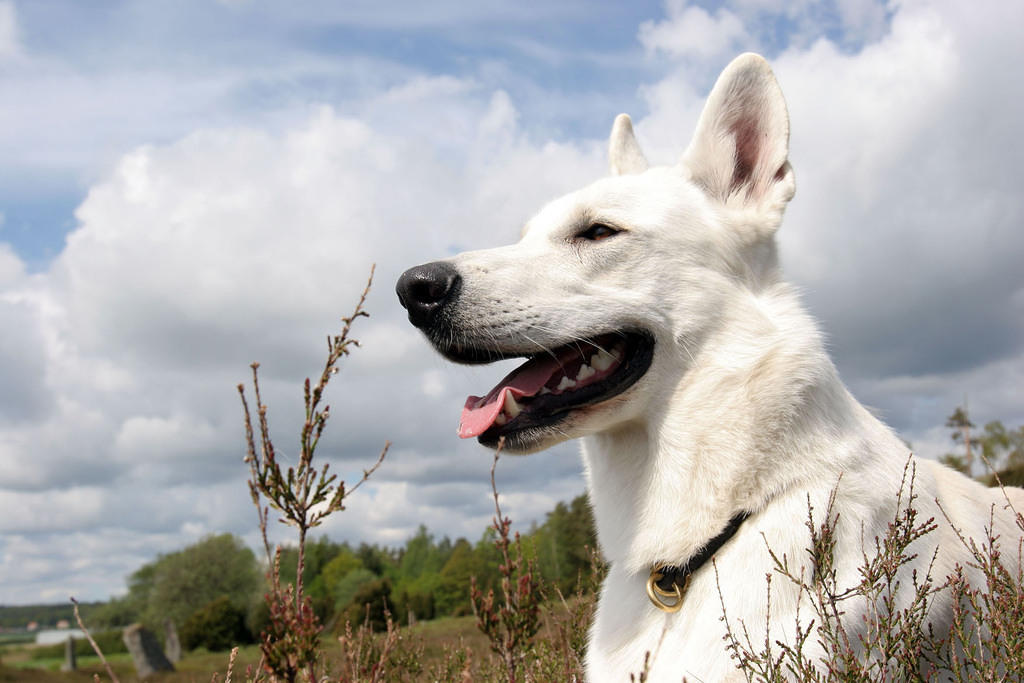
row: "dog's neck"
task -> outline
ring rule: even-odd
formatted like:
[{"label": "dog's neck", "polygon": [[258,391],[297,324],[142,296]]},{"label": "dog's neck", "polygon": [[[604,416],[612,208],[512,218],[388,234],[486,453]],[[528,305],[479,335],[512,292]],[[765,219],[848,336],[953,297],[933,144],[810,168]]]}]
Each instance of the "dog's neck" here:
[{"label": "dog's neck", "polygon": [[[601,546],[609,562],[622,562],[628,572],[647,572],[654,563],[682,563],[719,532],[742,510],[756,514],[775,496],[810,480],[835,479],[846,464],[836,456],[835,440],[875,420],[846,391],[824,349],[817,327],[784,286],[777,293],[746,302],[761,313],[759,327],[727,325],[705,338],[699,349],[689,349],[693,358],[674,390],[649,408],[644,419],[584,439],[584,462]],[[750,320],[749,309],[736,317]]]}]

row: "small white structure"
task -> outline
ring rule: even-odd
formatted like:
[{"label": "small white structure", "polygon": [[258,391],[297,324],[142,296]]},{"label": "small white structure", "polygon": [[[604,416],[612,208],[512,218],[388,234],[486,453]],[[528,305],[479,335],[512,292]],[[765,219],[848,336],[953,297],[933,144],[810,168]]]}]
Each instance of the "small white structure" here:
[{"label": "small white structure", "polygon": [[69,636],[76,639],[85,639],[85,634],[79,629],[44,629],[37,632],[35,641],[37,645],[50,645],[65,642]]}]

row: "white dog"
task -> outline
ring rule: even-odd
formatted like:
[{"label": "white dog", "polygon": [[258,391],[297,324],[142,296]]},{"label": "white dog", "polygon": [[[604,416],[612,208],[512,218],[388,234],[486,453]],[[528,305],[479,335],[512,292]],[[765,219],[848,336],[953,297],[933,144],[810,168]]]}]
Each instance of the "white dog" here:
[{"label": "white dog", "polygon": [[[483,397],[470,397],[463,412],[459,433],[492,447],[504,436],[506,451],[530,453],[568,439],[583,437],[583,459],[601,549],[611,568],[602,589],[586,662],[589,680],[623,683],[649,659],[648,681],[743,679],[724,643],[723,607],[733,628],[746,627],[754,646],[764,645],[767,626],[772,641],[794,642],[797,611],[805,627],[814,613],[790,582],[773,580],[769,615],[765,577],[774,570],[768,547],[798,570],[809,563],[808,503],[823,522],[830,495],[835,490],[835,562],[840,587],[858,585],[857,569],[898,513],[897,495],[910,458],[920,519],[935,518],[939,528],[911,546],[917,557],[900,568],[904,602],[912,596],[911,572],[941,580],[970,557],[935,501],[965,535],[983,541],[992,514],[1006,560],[1016,572],[1021,536],[1007,502],[1024,512],[1024,497],[989,489],[935,462],[911,458],[904,443],[853,398],[838,377],[816,326],[780,275],[774,235],[796,186],[788,155],[788,115],[779,86],[765,60],[749,53],[734,60],[717,80],[683,160],[674,167],[648,168],[626,115],[616,118],[610,141],[610,176],[546,205],[525,227],[519,244],[468,253],[408,270],[396,287],[411,320],[447,359],[473,364],[519,356],[528,360]],[[949,625],[952,600],[939,593],[928,616],[939,630]],[[861,626],[865,603],[850,599],[841,606],[852,634]]]}]

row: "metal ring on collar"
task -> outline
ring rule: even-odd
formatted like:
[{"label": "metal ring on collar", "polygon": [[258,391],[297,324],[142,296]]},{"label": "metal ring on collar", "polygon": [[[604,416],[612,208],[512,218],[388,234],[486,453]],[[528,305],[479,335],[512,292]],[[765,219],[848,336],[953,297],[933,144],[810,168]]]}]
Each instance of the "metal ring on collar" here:
[{"label": "metal ring on collar", "polygon": [[[674,613],[681,609],[684,596],[691,577],[687,575],[683,588],[676,584],[672,585],[673,590],[667,591],[661,588],[658,583],[664,576],[665,565],[660,565],[653,568],[646,583],[648,597],[656,608],[667,613]],[[669,603],[665,598],[675,600]]]}]

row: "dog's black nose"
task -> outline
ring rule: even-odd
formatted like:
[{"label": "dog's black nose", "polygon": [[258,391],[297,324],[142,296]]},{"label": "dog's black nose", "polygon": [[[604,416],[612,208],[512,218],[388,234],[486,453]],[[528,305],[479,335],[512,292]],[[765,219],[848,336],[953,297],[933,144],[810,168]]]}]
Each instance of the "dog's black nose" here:
[{"label": "dog's black nose", "polygon": [[396,290],[400,303],[407,310],[410,322],[417,327],[422,328],[430,324],[446,302],[453,298],[459,287],[461,279],[456,269],[446,262],[433,262],[408,269],[398,280]]}]

